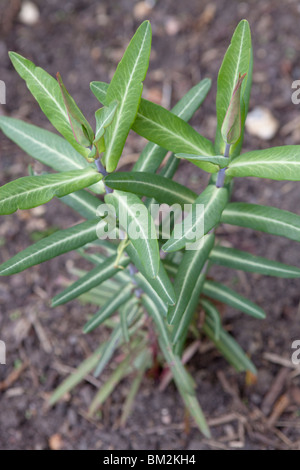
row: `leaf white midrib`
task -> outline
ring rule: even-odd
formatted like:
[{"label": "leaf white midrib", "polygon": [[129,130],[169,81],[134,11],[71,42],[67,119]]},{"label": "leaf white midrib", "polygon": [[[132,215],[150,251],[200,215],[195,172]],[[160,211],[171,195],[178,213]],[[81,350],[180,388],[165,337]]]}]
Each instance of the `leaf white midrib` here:
[{"label": "leaf white midrib", "polygon": [[[60,302],[61,303],[64,299],[69,297],[70,295],[74,298],[73,296],[80,290],[85,287],[88,286],[100,277],[101,278],[106,275],[107,271],[111,269],[111,265],[107,266],[103,268],[102,264],[100,264],[97,268],[93,268],[98,270],[91,276],[85,280],[82,278],[80,278],[81,283],[77,284],[74,289],[71,289],[72,285],[60,294],[58,294],[55,302],[54,303]],[[101,269],[102,266],[102,271]]]},{"label": "leaf white midrib", "polygon": [[[201,151],[207,155],[207,156],[211,156],[210,155],[203,147],[199,147],[190,141],[186,139],[181,135],[174,132],[169,128],[167,130],[169,135],[171,135],[176,139],[174,140],[180,141],[187,145],[191,148],[194,148],[197,152]],[[166,127],[162,126],[158,121],[154,121],[146,116],[141,114],[139,114],[141,120],[152,123],[152,127],[158,127],[156,128],[161,129],[164,131],[166,130]],[[199,137],[201,137],[199,133]]]},{"label": "leaf white midrib", "polygon": [[[126,182],[130,183],[134,183],[137,184],[141,186],[150,187],[151,189],[155,189],[162,190],[166,192],[172,196],[178,197],[178,193],[184,202],[189,203],[193,203],[195,200],[195,198],[189,198],[187,194],[185,194],[179,193],[174,190],[173,192],[170,187],[166,187],[162,189],[160,185],[154,182],[151,183],[149,182],[137,180],[129,180]],[[113,179],[113,183],[124,183],[124,180],[120,179],[120,180]],[[154,197],[155,200],[155,194],[153,197]]]},{"label": "leaf white midrib", "polygon": [[[58,181],[58,182],[42,186],[38,186],[38,187],[23,191],[24,194],[26,194],[26,199],[30,199],[28,198],[33,197],[32,194],[49,189],[55,188],[55,187],[64,185],[65,184],[70,184],[73,182],[77,182],[85,178],[91,170],[89,170],[88,173],[84,173],[79,175],[80,176],[74,176],[73,178],[62,181]],[[0,203],[4,205],[9,204],[9,201],[13,199],[19,198],[22,194],[22,192],[16,194],[10,195],[3,199],[2,198]]]},{"label": "leaf white midrib", "polygon": [[[194,267],[198,262],[198,258],[199,254],[200,256],[202,255],[203,247],[201,249],[201,254],[196,251],[192,261],[189,265],[184,277],[184,281],[182,285],[180,290],[180,294],[177,300],[176,305],[172,317],[173,319],[176,315],[181,303],[182,298],[185,294],[185,291],[186,285],[190,283],[190,274]],[[194,290],[198,280],[198,276],[194,285],[193,290]],[[199,272],[200,276],[201,272]],[[189,302],[188,300],[187,305]]]},{"label": "leaf white midrib", "polygon": [[223,213],[224,217],[228,214],[234,217],[238,217],[254,219],[260,219],[266,222],[266,223],[270,223],[270,222],[274,224],[281,225],[284,227],[291,228],[295,229],[300,232],[300,228],[277,219],[276,220],[275,222],[273,218],[272,218],[257,214],[246,212],[241,213],[239,210],[229,209],[227,207]]},{"label": "leaf white midrib", "polygon": [[[51,95],[47,89],[43,84],[43,83],[39,81],[35,75],[33,74],[29,68],[25,67],[25,65],[21,62],[20,61],[17,56],[14,56],[15,60],[17,60],[22,67],[26,70],[39,85],[45,92],[49,97],[56,105],[64,116],[66,121],[68,122],[68,116],[66,112],[61,106],[59,102],[55,99],[53,95]],[[35,66],[35,69],[39,68]]]},{"label": "leaf white midrib", "polygon": [[248,265],[246,264],[256,267],[260,267],[266,269],[266,268],[277,272],[288,273],[294,272],[293,270],[294,268],[297,272],[297,267],[294,267],[288,268],[284,266],[283,267],[276,265],[275,266],[272,264],[272,260],[267,260],[266,259],[267,263],[271,262],[271,264],[267,264],[265,263],[261,260],[258,261],[254,260],[250,260],[247,258],[243,258],[243,259],[230,255],[229,253],[227,254],[222,251],[222,252],[216,250],[217,252],[217,257],[220,258],[226,259],[237,260],[235,261],[243,266]]},{"label": "leaf white midrib", "polygon": [[131,84],[132,80],[133,80],[136,68],[142,52],[147,35],[149,27],[149,23],[147,25],[141,46],[140,47],[139,52],[133,67],[129,80],[128,80],[119,111],[117,115],[116,123],[112,130],[112,134],[110,137],[110,141],[107,149],[105,153],[105,158],[109,157],[111,153],[111,149],[114,142],[118,133],[118,129],[120,120],[122,116],[123,110]]},{"label": "leaf white midrib", "polygon": [[[45,150],[55,154],[60,158],[63,159],[63,158],[72,163],[76,168],[80,169],[87,168],[84,165],[85,160],[83,160],[83,165],[78,164],[78,162],[74,160],[70,157],[64,153],[61,153],[57,150],[53,148],[48,146],[44,143],[38,140],[37,140],[30,135],[25,133],[18,128],[11,126],[6,121],[4,126],[10,127],[9,128],[16,134],[18,133],[26,139],[32,142],[36,145],[40,147],[45,149]],[[80,155],[79,152],[78,155]],[[1,128],[1,123],[0,126]]]},{"label": "leaf white midrib", "polygon": [[54,249],[61,244],[65,244],[67,240],[69,242],[77,238],[80,234],[80,237],[87,234],[88,233],[92,230],[95,229],[94,224],[92,227],[88,227],[88,228],[81,232],[77,232],[67,238],[64,238],[59,240],[52,244],[48,245],[47,245],[41,249],[37,252],[36,251],[19,260],[13,264],[9,266],[3,270],[0,270],[0,274],[3,275],[6,271],[10,271],[26,261],[26,262],[30,260],[31,258],[36,256],[38,254],[40,255],[47,251],[51,249],[52,250]]},{"label": "leaf white midrib", "polygon": [[252,161],[250,160],[237,162],[233,160],[232,164],[230,164],[228,168],[237,168],[245,166],[249,167],[250,166],[258,167],[262,165],[266,165],[270,167],[267,169],[272,171],[272,170],[276,171],[276,168],[273,167],[273,168],[268,165],[281,165],[279,166],[286,165],[296,165],[300,166],[300,161],[284,160],[280,159],[280,161],[276,160],[262,160],[256,159],[258,160]]},{"label": "leaf white midrib", "polygon": [[160,276],[158,275],[156,278],[157,281],[160,285],[166,296],[169,300],[169,301],[173,302],[173,300],[169,294],[169,293],[165,287],[164,283],[162,281]]},{"label": "leaf white midrib", "polygon": [[201,87],[199,87],[198,92],[193,95],[192,97],[186,104],[176,115],[181,118],[181,116],[185,113],[186,109],[188,109],[198,97],[202,92],[203,90],[207,85],[206,83],[203,83]]},{"label": "leaf white midrib", "polygon": [[245,34],[246,29],[246,25],[244,23],[243,25],[242,34],[240,44],[239,52],[238,57],[236,61],[236,66],[234,79],[232,83],[232,88],[231,92],[230,97],[231,98],[236,84],[238,79],[239,69],[240,61],[241,59],[243,42]]},{"label": "leaf white midrib", "polygon": [[158,148],[160,148],[158,145],[151,142],[150,142],[146,145],[151,145],[151,148],[148,152],[141,165],[136,171],[144,171],[145,167],[147,167],[147,164],[153,153],[155,153]]},{"label": "leaf white midrib", "polygon": [[262,311],[259,306],[257,306],[250,301],[239,297],[238,294],[234,295],[229,292],[222,289],[217,286],[213,286],[206,284],[205,286],[206,290],[210,290],[211,294],[215,291],[219,292],[220,296],[221,297],[228,299],[237,307],[238,304],[242,307],[241,309],[254,312],[255,313],[262,313]]},{"label": "leaf white midrib", "polygon": [[152,274],[155,275],[154,265],[153,264],[150,247],[148,242],[148,238],[145,233],[142,225],[138,223],[138,221],[135,216],[135,215],[131,210],[129,206],[125,204],[124,203],[122,199],[123,198],[118,195],[117,194],[117,198],[119,202],[131,216],[132,218],[140,229],[144,237],[146,248],[148,254],[148,258],[150,262]]},{"label": "leaf white midrib", "polygon": [[[215,199],[218,195],[218,189],[214,191],[208,202],[204,208],[201,219],[203,219],[209,210],[209,209],[214,203]],[[180,240],[186,239],[186,235],[193,231],[194,228],[199,221],[200,220],[196,220],[194,224],[190,227],[190,229],[185,232],[181,238],[177,239],[176,238],[172,244],[168,246],[168,250],[178,243],[182,241]],[[199,204],[197,203],[193,202],[196,204]]]}]

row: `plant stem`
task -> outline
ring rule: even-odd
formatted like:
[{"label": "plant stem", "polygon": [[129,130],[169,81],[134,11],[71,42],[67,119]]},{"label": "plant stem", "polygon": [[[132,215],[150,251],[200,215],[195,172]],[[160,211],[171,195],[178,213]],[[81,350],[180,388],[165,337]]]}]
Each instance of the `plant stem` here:
[{"label": "plant stem", "polygon": [[[221,168],[223,169],[220,169],[217,176],[216,187],[220,188],[224,186],[225,178],[225,174],[226,168]],[[224,154],[224,157],[229,158],[230,144],[226,143]]]},{"label": "plant stem", "polygon": [[[99,174],[100,172],[103,176],[104,177],[108,175],[108,173],[102,164],[102,163],[99,157],[98,159],[95,160],[95,163],[97,167]],[[113,192],[113,189],[110,188],[106,186],[105,182],[102,183],[104,183],[104,187],[107,194]]]}]

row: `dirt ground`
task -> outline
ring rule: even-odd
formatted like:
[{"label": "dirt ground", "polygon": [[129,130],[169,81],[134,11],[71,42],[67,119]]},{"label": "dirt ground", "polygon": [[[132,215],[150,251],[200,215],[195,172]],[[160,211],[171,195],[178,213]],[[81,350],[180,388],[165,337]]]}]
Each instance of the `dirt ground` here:
[{"label": "dirt ground", "polygon": [[[193,422],[188,426],[180,396],[172,384],[162,393],[150,378],[144,381],[127,426],[120,430],[117,425],[128,384],[124,382],[113,394],[100,418],[87,419],[86,411],[96,386],[85,381],[68,397],[49,411],[45,405],[49,394],[101,341],[105,332],[98,331],[85,337],[81,330],[87,314],[95,311],[75,301],[55,309],[50,308],[50,300],[69,276],[68,267],[78,263],[78,255],[68,254],[17,275],[0,279],[0,338],[7,343],[7,366],[0,366],[0,449],[7,449],[230,449],[300,449],[300,373],[291,363],[292,341],[300,338],[299,281],[249,275],[219,268],[213,270],[213,275],[246,295],[265,309],[268,318],[263,321],[254,320],[228,308],[223,313],[223,322],[250,355],[258,370],[257,380],[234,371],[205,339],[188,367],[197,383],[198,396],[212,431],[212,440],[203,439]],[[291,102],[291,82],[300,78],[299,2],[275,0],[241,2],[232,0],[175,2],[171,0],[144,3],[131,0],[100,1],[35,1],[40,13],[37,23],[31,26],[23,24],[18,17],[21,0],[2,0],[0,4],[0,77],[7,85],[7,104],[1,107],[1,113],[23,119],[51,130],[51,126],[11,65],[7,54],[9,50],[17,51],[53,74],[60,72],[68,88],[87,116],[92,119],[98,105],[89,89],[89,81],[110,79],[128,41],[141,21],[150,18],[153,30],[153,46],[149,71],[144,88],[145,97],[169,107],[202,78],[211,77],[214,84],[203,106],[191,122],[203,135],[213,139],[215,128],[215,101],[217,73],[234,28],[240,19],[247,18],[252,29],[254,50],[254,75],[250,109],[258,105],[266,106],[281,124],[276,136],[268,143],[246,133],[244,148],[248,150],[287,144],[300,144],[299,107]],[[64,228],[80,221],[77,215],[57,200],[39,208],[2,217],[0,227],[1,262],[28,246],[41,231]],[[300,266],[299,244],[281,238],[225,225],[218,232],[223,241],[237,248],[284,262]],[[299,183],[279,182],[250,178],[236,181],[233,199],[278,207],[300,213]],[[31,158],[0,134],[0,184],[27,174]],[[207,178],[200,169],[182,163],[177,179],[199,193]],[[143,140],[131,134],[121,163],[129,168],[144,144]]]}]

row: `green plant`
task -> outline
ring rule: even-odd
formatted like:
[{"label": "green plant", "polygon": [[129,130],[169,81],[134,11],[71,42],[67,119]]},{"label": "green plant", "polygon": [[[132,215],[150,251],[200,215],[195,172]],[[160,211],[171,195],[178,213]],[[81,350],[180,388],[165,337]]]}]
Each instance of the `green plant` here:
[{"label": "green plant", "polygon": [[[204,79],[187,93],[170,111],[141,98],[143,81],[147,72],[151,43],[151,28],[149,22],[144,22],[134,35],[109,85],[103,82],[91,82],[91,90],[103,106],[95,113],[96,128],[95,132],[67,91],[59,74],[56,80],[28,60],[15,53],[10,53],[11,61],[47,117],[64,138],[19,120],[0,116],[0,126],[3,132],[31,156],[57,172],[40,175],[30,175],[0,187],[0,214],[10,214],[19,209],[30,209],[57,197],[87,220],[69,229],[57,231],[38,241],[0,266],[0,275],[11,275],[74,249],[94,266],[89,272],[73,269],[79,279],[53,298],[52,305],[56,306],[78,297],[84,302],[100,305],[99,311],[89,319],[84,327],[86,333],[103,324],[111,330],[109,338],[55,391],[50,401],[52,405],[93,370],[98,378],[118,349],[122,359],[113,369],[112,374],[96,394],[89,411],[96,412],[120,381],[130,374],[132,382],[120,422],[125,423],[145,373],[164,366],[163,384],[172,376],[187,408],[202,432],[208,436],[209,430],[196,397],[194,381],[184,365],[195,351],[193,343],[186,348],[188,331],[197,338],[202,334],[208,336],[227,360],[238,370],[256,372],[253,363],[223,327],[215,301],[222,302],[258,319],[266,317],[263,310],[252,302],[223,285],[207,278],[212,263],[234,269],[288,278],[300,278],[300,269],[220,245],[216,241],[216,232],[220,223],[237,225],[300,241],[300,216],[277,208],[230,201],[234,177],[251,176],[281,180],[300,181],[300,146],[287,146],[254,151],[240,154],[250,95],[252,70],[252,52],[250,28],[244,19],[237,27],[219,72],[216,103],[217,111],[217,130],[214,144],[194,130],[187,122],[199,107],[210,89],[210,80]],[[209,184],[199,195],[172,180],[181,157],[211,174]],[[115,172],[130,128],[149,141],[130,172]],[[152,211],[153,203],[177,204],[177,209],[190,205],[187,219],[176,224],[176,216],[170,217],[173,233],[168,237],[161,222],[157,236]],[[157,172],[168,151],[173,152],[163,169]],[[199,328],[199,309],[206,314]],[[106,232],[111,241],[98,237]],[[108,213],[109,207],[114,209],[114,216]]]}]

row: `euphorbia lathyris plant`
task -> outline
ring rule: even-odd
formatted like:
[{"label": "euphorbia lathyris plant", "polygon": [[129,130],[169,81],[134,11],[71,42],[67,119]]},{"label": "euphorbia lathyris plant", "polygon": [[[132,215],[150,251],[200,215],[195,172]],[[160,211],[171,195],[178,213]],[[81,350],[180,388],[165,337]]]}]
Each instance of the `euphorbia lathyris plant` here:
[{"label": "euphorbia lathyris plant", "polygon": [[[170,111],[141,97],[150,56],[151,30],[149,22],[144,22],[135,33],[110,83],[91,82],[91,90],[103,106],[95,112],[96,126],[95,132],[67,90],[59,74],[56,80],[30,61],[15,53],[10,54],[13,65],[24,80],[45,114],[64,138],[19,120],[0,116],[0,127],[4,133],[35,159],[54,169],[56,173],[33,175],[8,183],[0,188],[0,214],[10,214],[19,209],[30,209],[57,197],[87,220],[70,228],[56,232],[24,250],[0,266],[0,275],[11,275],[74,249],[94,266],[89,272],[72,269],[79,279],[53,298],[52,305],[56,306],[79,297],[82,301],[99,305],[99,311],[87,320],[84,331],[89,332],[102,324],[111,329],[110,337],[58,388],[51,398],[52,404],[93,370],[98,378],[117,350],[122,359],[115,367],[111,376],[98,391],[90,407],[91,414],[102,405],[118,382],[130,374],[133,380],[120,421],[124,424],[144,375],[159,362],[166,368],[161,376],[164,387],[172,375],[187,408],[204,434],[210,434],[196,397],[194,381],[184,365],[196,349],[193,342],[186,347],[187,335],[207,335],[230,363],[239,371],[248,370],[255,374],[255,366],[224,328],[215,301],[222,302],[258,319],[263,319],[265,315],[261,308],[232,290],[208,277],[209,267],[214,264],[245,271],[288,278],[300,277],[300,269],[215,243],[219,223],[237,225],[300,241],[300,216],[273,207],[230,201],[234,177],[251,176],[281,180],[300,181],[300,146],[288,146],[252,151],[240,155],[250,95],[252,70],[252,50],[249,24],[241,20],[234,34],[219,71],[216,103],[217,113],[216,139],[214,144],[194,130],[187,122],[199,107],[210,89],[210,80],[204,79],[187,93]],[[211,175],[208,185],[199,195],[172,180],[182,157]],[[130,172],[116,172],[130,128],[149,141]],[[176,216],[170,217],[173,232],[167,237],[161,224],[156,231],[152,209],[153,203],[163,203],[181,208],[189,207],[187,218],[178,222]],[[161,170],[160,166],[168,151],[173,152]],[[198,329],[199,316],[204,311],[204,320]],[[107,215],[107,207],[112,207],[115,213]],[[98,236],[106,232],[110,241]]]}]

